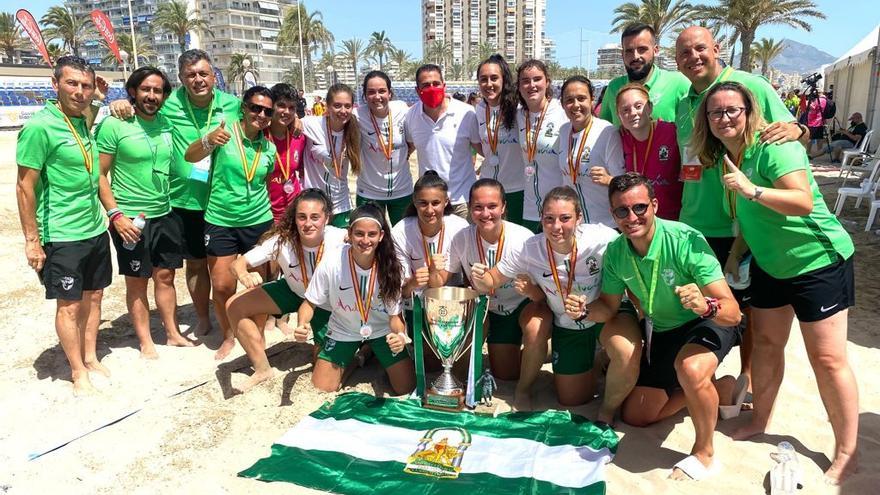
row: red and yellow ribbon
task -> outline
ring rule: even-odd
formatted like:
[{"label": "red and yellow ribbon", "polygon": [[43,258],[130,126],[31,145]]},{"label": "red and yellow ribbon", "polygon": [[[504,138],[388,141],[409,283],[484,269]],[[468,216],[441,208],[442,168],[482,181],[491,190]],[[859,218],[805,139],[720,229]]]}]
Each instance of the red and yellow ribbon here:
[{"label": "red and yellow ribbon", "polygon": [[533,163],[537,152],[538,144],[538,138],[542,124],[548,108],[550,104],[549,101],[545,101],[545,104],[537,121],[535,130],[532,136],[531,127],[531,116],[528,109],[525,110],[525,117],[526,150],[529,163]]},{"label": "red and yellow ribbon", "polygon": [[[482,239],[479,233],[479,229],[474,228],[478,254],[481,264],[488,266],[486,263],[486,257],[483,250]],[[495,261],[496,266],[500,260],[503,252],[505,236],[504,231],[504,224],[502,223],[500,236],[497,245]],[[490,288],[489,294],[494,295],[495,290]]]},{"label": "red and yellow ribbon", "polygon": [[577,249],[577,243],[576,239],[572,239],[572,249],[570,255],[570,261],[567,270],[567,286],[565,292],[563,291],[549,239],[545,239],[548,259],[553,279],[558,290],[563,303],[571,291],[575,277],[576,265],[578,256]]},{"label": "red and yellow ribbon", "polygon": [[593,120],[591,117],[589,123],[583,131],[582,137],[578,146],[576,156],[573,156],[574,138],[575,133],[573,127],[572,128],[569,135],[568,154],[567,158],[568,166],[571,177],[572,183],[576,185],[578,180],[580,163],[589,133],[593,124]]},{"label": "red and yellow ribbon", "polygon": [[371,121],[377,136],[377,141],[379,146],[387,160],[391,160],[393,152],[393,130],[392,113],[389,108],[388,117],[388,138],[386,143],[374,115],[370,112]]},{"label": "red and yellow ribbon", "polygon": [[633,168],[634,172],[639,173],[644,176],[647,176],[647,171],[648,163],[653,142],[655,129],[656,127],[656,122],[652,122],[646,149],[644,157],[644,171],[642,172],[639,171],[638,162],[638,152],[637,148],[634,143],[633,152]]},{"label": "red and yellow ribbon", "polygon": [[354,260],[351,248],[349,248],[348,255],[351,276],[352,280],[353,290],[355,294],[356,305],[361,318],[362,325],[366,325],[368,321],[371,306],[377,271],[377,261],[374,257],[370,272],[369,283],[367,291],[367,298],[365,302],[362,298]]},{"label": "red and yellow ribbon", "polygon": [[254,158],[250,165],[248,166],[246,154],[243,142],[245,135],[240,123],[236,123],[233,129],[236,134],[237,142],[242,164],[243,171],[247,182],[251,182],[255,175],[261,157],[262,147],[262,140],[259,141]]},{"label": "red and yellow ribbon", "polygon": [[[420,232],[422,245],[425,255],[425,260],[426,266],[430,269],[433,264],[431,256],[425,236]],[[443,224],[441,219],[441,225],[438,239],[437,244],[437,253],[434,254],[439,254],[442,252],[444,236],[445,228],[445,224]]]},{"label": "red and yellow ribbon", "polygon": [[[308,288],[309,279],[305,265],[304,247],[301,244],[296,251],[299,263],[303,285]],[[312,268],[312,272],[314,272],[322,258],[324,250],[324,242],[323,239],[317,251],[314,267]]]}]

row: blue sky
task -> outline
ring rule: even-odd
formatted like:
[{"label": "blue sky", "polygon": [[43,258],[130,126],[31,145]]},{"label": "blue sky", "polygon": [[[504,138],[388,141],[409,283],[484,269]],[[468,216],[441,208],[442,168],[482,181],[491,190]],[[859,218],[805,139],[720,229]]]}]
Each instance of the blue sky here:
[{"label": "blue sky", "polygon": [[[305,0],[308,10],[321,10],[327,25],[339,41],[355,37],[368,38],[371,32],[383,30],[396,46],[403,48],[418,58],[421,53],[421,2],[417,0]],[[623,2],[618,1],[598,0],[547,0],[547,34],[557,42],[557,59],[564,66],[584,65],[589,57],[591,66],[595,66],[595,52],[602,44],[618,41],[618,35],[608,35],[614,8]],[[787,38],[814,46],[836,57],[841,55],[868,33],[880,20],[876,13],[876,0],[814,0],[828,19],[812,21],[813,29],[811,33],[782,26],[767,26],[758,31],[758,37]],[[53,0],[32,0],[27,4],[38,20],[49,6],[61,3]],[[12,12],[21,6],[20,0],[0,0],[1,10]]]}]

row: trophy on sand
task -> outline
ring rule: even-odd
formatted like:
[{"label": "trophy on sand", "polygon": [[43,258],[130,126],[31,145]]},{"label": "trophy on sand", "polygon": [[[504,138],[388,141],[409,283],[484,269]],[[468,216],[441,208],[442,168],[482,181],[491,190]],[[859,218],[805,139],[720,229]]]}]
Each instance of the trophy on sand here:
[{"label": "trophy on sand", "polygon": [[[426,407],[454,411],[461,410],[463,406],[473,407],[480,399],[481,391],[474,387],[474,378],[482,373],[482,358],[483,324],[486,314],[487,299],[472,289],[452,287],[426,289],[420,297],[414,297],[414,344],[417,381],[417,393],[421,396]],[[422,354],[423,340],[441,362],[443,371],[427,390],[424,375],[424,363]],[[467,385],[461,384],[452,373],[452,366],[471,349]]]}]

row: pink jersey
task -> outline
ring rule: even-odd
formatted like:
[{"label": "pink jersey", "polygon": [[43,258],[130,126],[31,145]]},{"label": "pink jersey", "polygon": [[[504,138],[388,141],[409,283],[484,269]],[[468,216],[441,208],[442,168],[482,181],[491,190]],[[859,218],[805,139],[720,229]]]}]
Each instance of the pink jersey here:
[{"label": "pink jersey", "polygon": [[674,123],[661,121],[657,121],[652,137],[645,141],[638,141],[629,131],[620,128],[626,170],[630,172],[634,171],[646,176],[653,186],[659,205],[657,216],[670,220],[678,220],[681,207],[683,184],[679,179],[681,160],[677,142],[676,127]]},{"label": "pink jersey", "polygon": [[[297,137],[290,135],[290,146],[288,151],[288,141],[284,138],[277,138],[271,136],[277,151],[274,169],[268,178],[267,186],[274,220],[278,223],[286,208],[301,191],[302,158],[306,140],[304,134]],[[289,193],[285,191],[284,185],[286,181],[284,177],[284,171],[288,166],[289,158],[289,178],[292,188],[288,187]]]}]

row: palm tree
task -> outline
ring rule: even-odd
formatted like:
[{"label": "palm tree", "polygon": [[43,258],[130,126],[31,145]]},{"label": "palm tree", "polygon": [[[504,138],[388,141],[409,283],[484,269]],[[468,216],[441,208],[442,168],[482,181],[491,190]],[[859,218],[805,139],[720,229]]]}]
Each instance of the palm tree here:
[{"label": "palm tree", "polygon": [[498,48],[495,44],[488,42],[480,42],[477,47],[475,53],[478,60],[477,63],[485,60],[492,55],[498,52]]},{"label": "palm tree", "polygon": [[87,15],[76,15],[72,9],[65,6],[54,6],[49,8],[45,15],[41,19],[41,23],[45,29],[43,33],[46,38],[50,40],[56,39],[61,41],[64,47],[71,53],[76,56],[80,55],[79,49],[82,41],[89,35],[91,23]]},{"label": "palm tree", "polygon": [[391,51],[389,61],[398,66],[397,67],[396,79],[400,79],[404,78],[404,74],[408,74],[411,72],[413,61],[411,54],[402,49],[395,48]]},{"label": "palm tree", "polygon": [[[151,57],[157,56],[157,53],[152,45],[151,41],[136,33],[135,38],[137,44],[138,58],[139,63],[151,63]],[[126,33],[118,33],[116,36],[117,44],[120,51],[125,51],[131,57],[133,53],[133,48],[130,35]],[[101,43],[108,53],[102,60],[102,65],[110,67],[116,67],[120,65],[115,56],[110,49],[106,41],[102,37]],[[132,66],[132,59],[126,62]]]},{"label": "palm tree", "polygon": [[186,0],[171,0],[169,1],[160,3],[153,20],[153,25],[158,27],[159,31],[165,33],[176,36],[180,49],[181,55],[186,49],[186,37],[189,31],[202,31],[213,36],[209,22],[198,17],[188,9]]},{"label": "palm tree", "polygon": [[49,43],[45,46],[47,47],[47,52],[51,61],[52,60],[53,64],[57,59],[68,54],[63,47],[57,44],[53,43]]},{"label": "palm tree", "polygon": [[809,0],[720,0],[718,5],[712,6],[702,6],[698,8],[698,16],[703,19],[728,25],[738,33],[742,49],[740,64],[740,69],[749,71],[752,65],[752,45],[755,39],[757,30],[762,26],[767,25],[779,24],[811,31],[812,27],[806,18],[825,19],[825,15],[817,9],[815,3]]},{"label": "palm tree", "polygon": [[366,52],[366,46],[362,39],[355,38],[342,41],[342,54],[345,56],[347,60],[351,62],[355,79],[358,79],[358,63],[365,58]]},{"label": "palm tree", "polygon": [[615,8],[614,12],[616,16],[612,21],[611,33],[622,32],[628,26],[635,23],[644,23],[653,27],[658,45],[664,35],[678,26],[688,24],[693,18],[693,5],[683,0],[656,0],[641,0],[637,2],[627,2]]},{"label": "palm tree", "polygon": [[441,39],[435,39],[428,47],[425,55],[425,59],[445,68],[452,54],[451,45]]},{"label": "palm tree", "polygon": [[769,76],[770,68],[770,63],[781,54],[785,47],[783,40],[778,42],[772,38],[762,38],[757,42],[753,43],[752,50],[760,66],[762,76],[767,77]]},{"label": "palm tree", "polygon": [[4,12],[0,14],[0,50],[6,55],[6,63],[14,63],[15,52],[27,48],[27,44],[22,35],[22,31],[13,14]]},{"label": "palm tree", "polygon": [[392,43],[383,30],[380,32],[373,32],[368,42],[366,49],[366,54],[375,58],[378,62],[379,66],[379,70],[383,70],[383,62],[385,58],[394,48]]},{"label": "palm tree", "polygon": [[226,70],[226,77],[230,88],[234,87],[236,79],[244,82],[244,77],[247,72],[253,72],[255,76],[260,74],[254,63],[252,56],[250,54],[236,53],[231,55],[230,63]]},{"label": "palm tree", "polygon": [[301,72],[299,64],[294,64],[283,72],[281,82],[287,83],[296,88],[303,88],[304,86],[301,80]]},{"label": "palm tree", "polygon": [[[312,82],[314,76],[313,55],[320,49],[325,52],[331,48],[334,42],[334,36],[326,27],[323,22],[323,14],[317,10],[309,13],[303,3],[299,1],[299,7],[287,10],[283,19],[278,38],[278,42],[281,49],[290,50],[295,57],[299,58],[300,54],[299,48],[300,34],[302,40],[306,71],[311,76]],[[300,33],[299,25],[302,25],[302,33]]]}]

